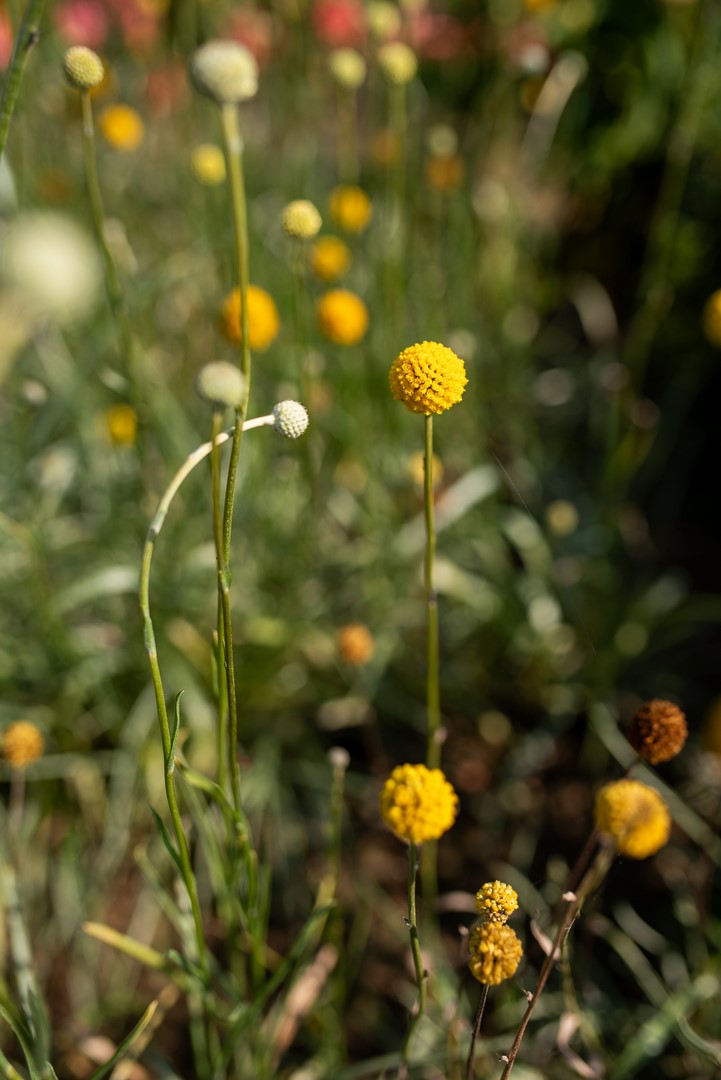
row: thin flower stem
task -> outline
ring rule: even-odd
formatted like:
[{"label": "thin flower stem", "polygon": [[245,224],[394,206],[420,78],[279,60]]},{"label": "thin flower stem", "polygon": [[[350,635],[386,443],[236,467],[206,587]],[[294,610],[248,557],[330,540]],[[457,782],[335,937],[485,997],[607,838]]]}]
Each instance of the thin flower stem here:
[{"label": "thin flower stem", "polygon": [[357,184],[359,171],[358,132],[358,102],[357,91],[339,87],[337,97],[337,133],[338,169],[341,182],[347,184]]},{"label": "thin flower stem", "polygon": [[472,1080],[474,1068],[475,1047],[480,1031],[483,1016],[489,992],[489,985],[484,985],[475,1016],[466,1068],[465,1076],[466,1080]]},{"label": "thin flower stem", "polygon": [[223,557],[223,526],[221,506],[221,467],[219,438],[221,434],[222,413],[214,409],[212,421],[211,481],[212,493],[212,515],[218,582],[217,641],[218,687],[218,782],[224,789],[227,773],[228,719],[229,711],[235,704],[235,681],[232,648],[232,631],[229,625],[228,578]]},{"label": "thin flower stem", "polygon": [[44,0],[29,0],[24,13],[23,18],[15,39],[11,59],[5,76],[2,95],[0,99],[0,160],[2,159],[8,136],[11,121],[17,101],[25,65],[32,47],[36,44],[39,36],[39,28],[44,6]]},{"label": "thin flower stem", "polygon": [[434,511],[433,454],[433,415],[425,415],[424,500],[426,539],[424,577],[427,614],[427,671],[426,690],[427,712],[427,768],[437,768],[440,763],[440,695],[439,672],[439,638],[437,597],[434,586],[434,567],[436,542]]},{"label": "thin flower stem", "polygon": [[398,1074],[399,1080],[406,1080],[408,1073],[408,1059],[411,1040],[416,1027],[425,1009],[427,973],[424,968],[418,933],[416,899],[416,881],[418,861],[416,844],[411,841],[408,848],[408,874],[407,887],[408,909],[408,924],[411,950],[418,989],[418,998],[416,1006],[410,1018],[402,1046]]}]

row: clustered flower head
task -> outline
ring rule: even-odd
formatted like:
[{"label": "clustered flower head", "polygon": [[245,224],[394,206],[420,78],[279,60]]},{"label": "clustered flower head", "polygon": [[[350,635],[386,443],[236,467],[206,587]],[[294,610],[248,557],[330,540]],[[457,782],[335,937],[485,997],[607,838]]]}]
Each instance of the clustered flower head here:
[{"label": "clustered flower head", "polygon": [[676,704],[662,699],[654,699],[643,704],[637,711],[630,722],[627,735],[629,741],[640,757],[654,765],[670,760],[684,748],[688,733],[685,714]]},{"label": "clustered flower head", "polygon": [[505,923],[510,915],[518,908],[518,896],[515,890],[509,885],[498,880],[484,884],[476,894],[475,908],[486,922]]},{"label": "clustered flower head", "polygon": [[309,420],[307,411],[301,403],[289,399],[277,403],[272,410],[274,420],[273,429],[288,438],[297,438],[305,432],[308,426]]},{"label": "clustered flower head", "polygon": [[518,968],[523,952],[521,941],[514,931],[503,922],[489,921],[473,929],[469,936],[468,945],[471,956],[469,965],[472,975],[483,985],[488,986],[497,985],[513,976]]},{"label": "clustered flower head", "polygon": [[104,66],[99,56],[90,48],[83,46],[73,46],[66,51],[63,58],[63,71],[68,84],[75,89],[82,91],[86,91],[96,87],[102,82],[104,75]]},{"label": "clustered flower head", "polygon": [[311,248],[309,260],[312,273],[321,281],[333,281],[343,276],[349,268],[351,263],[351,253],[346,243],[338,237],[328,235],[319,237]]},{"label": "clustered flower head", "polygon": [[[278,334],[280,325],[278,311],[274,301],[268,292],[256,285],[250,284],[247,289],[248,319],[248,335],[250,347],[254,350],[263,351],[270,346]],[[220,317],[221,330],[228,341],[236,345],[241,339],[241,291],[237,288],[226,296],[221,308]]]},{"label": "clustered flower head", "polygon": [[409,411],[426,415],[441,413],[460,401],[463,395],[467,380],[464,362],[449,348],[436,342],[425,341],[411,346],[402,351],[391,367],[389,374],[390,389],[394,398],[402,402]]},{"label": "clustered flower head", "polygon": [[339,227],[350,233],[360,233],[366,229],[372,217],[372,204],[366,192],[356,185],[339,185],[332,190],[329,199],[329,212],[332,220]]},{"label": "clustered flower head", "polygon": [[657,791],[638,781],[625,779],[605,785],[597,794],[595,804],[595,823],[597,829],[611,840],[620,854],[637,859],[642,859],[654,854],[667,842],[670,833],[671,817],[665,802]]},{"label": "clustered flower head", "polygon": [[333,51],[330,55],[328,62],[329,71],[338,84],[348,90],[356,90],[361,86],[366,77],[367,68],[364,58],[357,50],[350,48],[340,48]]},{"label": "clustered flower head", "polygon": [[215,186],[220,184],[225,180],[226,174],[225,158],[221,149],[217,145],[210,143],[201,143],[192,150],[190,160],[193,173],[200,182],[208,186]]},{"label": "clustered flower head", "polygon": [[333,343],[341,345],[353,345],[358,343],[364,336],[368,327],[369,318],[366,304],[354,293],[345,289],[334,289],[322,295],[317,302],[316,311],[321,333]]},{"label": "clustered flower head", "polygon": [[240,408],[245,397],[246,383],[245,377],[238,367],[227,361],[220,360],[206,364],[198,372],[195,381],[195,389],[200,398],[215,407]]},{"label": "clustered flower head", "polygon": [[377,59],[379,67],[384,78],[391,85],[401,86],[410,83],[416,75],[418,65],[416,56],[411,47],[402,42],[395,41],[382,45],[378,50]]},{"label": "clustered flower head", "polygon": [[189,68],[190,79],[197,91],[220,105],[236,104],[254,97],[258,87],[258,66],[253,54],[244,46],[234,41],[217,39],[209,41],[195,51],[190,61]]},{"label": "clustered flower head", "polygon": [[450,829],[454,822],[458,809],[458,798],[452,786],[440,769],[429,769],[423,764],[405,764],[396,767],[386,782],[381,793],[380,808],[383,819],[390,829],[401,839],[418,844],[437,839]]},{"label": "clustered flower head", "polygon": [[284,208],[281,218],[282,227],[287,236],[305,240],[314,238],[321,228],[322,220],[317,207],[309,200],[302,199],[293,201]]},{"label": "clustered flower head", "polygon": [[4,759],[14,768],[20,770],[24,769],[41,757],[44,749],[44,739],[38,728],[29,721],[17,721],[5,728],[0,739],[0,751]]},{"label": "clustered flower head", "polygon": [[137,149],[143,141],[145,133],[145,128],[142,118],[136,110],[126,105],[118,104],[106,107],[101,113],[98,120],[99,129],[103,137],[113,148],[123,151],[131,152]]},{"label": "clustered flower head", "polygon": [[126,447],[134,445],[137,433],[138,417],[134,407],[126,403],[117,403],[106,410],[105,417],[108,434],[113,445],[120,447]]},{"label": "clustered flower head", "polygon": [[372,633],[365,625],[358,623],[351,623],[339,628],[337,635],[338,650],[342,659],[347,663],[354,666],[361,666],[367,663],[373,656],[375,645]]}]

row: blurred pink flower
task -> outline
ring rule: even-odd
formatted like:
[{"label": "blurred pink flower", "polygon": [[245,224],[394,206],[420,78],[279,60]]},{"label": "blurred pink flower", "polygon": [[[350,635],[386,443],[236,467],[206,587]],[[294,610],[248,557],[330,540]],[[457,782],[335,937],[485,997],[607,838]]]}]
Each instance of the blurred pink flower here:
[{"label": "blurred pink flower", "polygon": [[260,67],[265,67],[271,58],[275,44],[273,20],[269,13],[260,10],[253,6],[249,6],[231,12],[224,24],[220,36],[237,41],[246,47],[252,54]]},{"label": "blurred pink flower", "polygon": [[426,9],[416,9],[410,15],[408,21],[408,34],[409,42],[421,58],[438,61],[446,61],[454,59],[465,53],[468,41],[466,29],[460,21],[449,14],[432,12]]},{"label": "blurred pink flower", "polygon": [[312,10],[312,23],[314,31],[319,41],[331,48],[344,47],[358,47],[364,43],[367,35],[367,24],[364,8],[361,0],[315,0]]},{"label": "blurred pink flower", "polygon": [[6,68],[12,52],[13,44],[13,36],[9,17],[5,12],[0,12],[0,68]]},{"label": "blurred pink flower", "polygon": [[178,62],[149,72],[146,87],[146,96],[149,108],[156,116],[167,116],[184,100],[188,97],[189,91],[185,66]]},{"label": "blurred pink flower", "polygon": [[153,45],[159,35],[162,21],[162,5],[148,0],[107,0],[107,5],[112,8],[119,26],[123,42],[128,47],[135,50],[144,50]]},{"label": "blurred pink flower", "polygon": [[67,0],[56,5],[53,10],[52,17],[56,30],[66,41],[75,45],[83,45],[95,49],[101,48],[107,38],[109,30],[109,19],[105,6],[96,0]]}]

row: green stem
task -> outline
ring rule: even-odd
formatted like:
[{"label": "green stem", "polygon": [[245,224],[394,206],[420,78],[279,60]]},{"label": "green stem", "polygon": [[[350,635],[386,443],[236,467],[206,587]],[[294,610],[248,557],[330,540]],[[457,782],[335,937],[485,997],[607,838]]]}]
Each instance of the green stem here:
[{"label": "green stem", "polygon": [[338,166],[340,181],[345,184],[357,184],[359,174],[358,127],[358,101],[356,91],[339,86],[337,100],[337,134]]},{"label": "green stem", "polygon": [[432,769],[440,766],[440,706],[438,610],[437,597],[434,586],[434,569],[436,542],[434,510],[433,455],[433,415],[428,413],[425,418],[424,497],[424,505],[426,540],[424,571],[425,594],[427,611],[427,667],[426,690],[427,716],[427,766]]},{"label": "green stem", "polygon": [[465,1076],[466,1080],[472,1080],[474,1065],[475,1049],[480,1031],[483,1016],[489,992],[489,986],[485,985],[482,991],[475,1017],[467,1062]]},{"label": "green stem", "polygon": [[408,849],[408,877],[407,881],[408,921],[411,950],[418,989],[418,1000],[408,1024],[402,1047],[398,1075],[399,1080],[405,1080],[408,1074],[408,1060],[411,1040],[416,1027],[425,1010],[426,996],[427,974],[423,966],[417,923],[416,895],[417,857],[417,845],[410,841]]},{"label": "green stem", "polygon": [[0,160],[2,159],[9,132],[10,125],[17,101],[25,65],[29,54],[39,37],[39,26],[44,6],[44,0],[29,0],[23,16],[22,22],[15,39],[12,55],[5,77],[0,105]]}]

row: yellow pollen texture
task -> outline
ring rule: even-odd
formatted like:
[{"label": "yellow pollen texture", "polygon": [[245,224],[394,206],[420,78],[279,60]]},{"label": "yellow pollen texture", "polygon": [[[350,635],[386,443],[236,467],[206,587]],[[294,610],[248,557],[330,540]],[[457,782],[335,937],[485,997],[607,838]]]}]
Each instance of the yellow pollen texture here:
[{"label": "yellow pollen texture", "polygon": [[425,341],[411,346],[402,351],[389,371],[389,383],[393,397],[402,402],[409,411],[426,415],[442,413],[461,400],[468,381],[464,363],[450,348],[436,342]]},{"label": "yellow pollen texture", "polygon": [[418,844],[425,841],[437,839],[450,829],[454,822],[458,808],[458,798],[453,788],[440,769],[429,769],[424,765],[403,764],[395,768],[383,788],[380,805],[382,817],[390,829],[400,838]]}]

